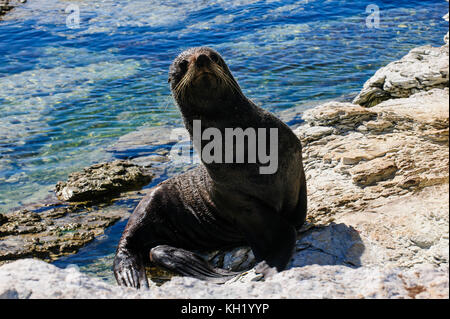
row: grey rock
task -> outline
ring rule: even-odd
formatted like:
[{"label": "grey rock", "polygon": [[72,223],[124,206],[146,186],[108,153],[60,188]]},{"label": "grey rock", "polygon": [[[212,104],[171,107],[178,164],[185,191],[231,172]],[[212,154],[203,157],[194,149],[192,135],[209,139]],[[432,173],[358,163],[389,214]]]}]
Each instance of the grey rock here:
[{"label": "grey rock", "polygon": [[331,223],[326,226],[313,228],[302,234],[296,245],[296,252],[288,266],[288,269],[295,267],[302,267],[308,265],[336,265],[357,266],[361,266],[361,257],[365,249],[363,241],[356,230],[342,223],[339,224]]},{"label": "grey rock", "polygon": [[412,49],[408,54],[398,61],[395,61],[380,69],[365,83],[362,90],[353,101],[353,103],[370,107],[392,98],[402,98],[407,97],[420,91],[436,88],[444,88],[449,86],[449,50],[448,45],[439,47],[424,46]]},{"label": "grey rock", "polygon": [[[296,244],[295,252],[287,268],[298,267],[315,264],[324,265],[360,265],[361,263],[359,259],[364,249],[364,244],[356,231],[352,228],[344,224],[338,224],[332,223],[326,226],[315,227],[307,224],[300,230]],[[243,246],[227,251],[217,251],[204,255],[213,266],[235,271],[242,271],[249,270],[257,264],[251,248],[247,246]]]},{"label": "grey rock", "polygon": [[332,134],[334,130],[332,127],[322,126],[309,126],[303,125],[305,126],[300,126],[295,130],[296,134],[303,143],[307,143],[315,141],[320,139],[325,136]]},{"label": "grey rock", "polygon": [[14,289],[5,289],[5,290],[0,292],[0,299],[18,299],[19,297],[18,292]]},{"label": "grey rock", "polygon": [[86,201],[97,201],[106,197],[112,197],[123,191],[138,188],[147,184],[151,181],[152,177],[151,173],[142,167],[128,161],[120,160],[111,162],[96,164],[84,169],[80,172],[75,172],[71,174],[66,182],[58,182],[55,187],[55,191],[58,198],[65,201],[75,202]]},{"label": "grey rock", "polygon": [[186,277],[177,277],[159,287],[153,286],[148,290],[138,290],[111,285],[81,273],[74,267],[62,269],[38,260],[25,259],[0,267],[0,297],[5,298],[90,298],[188,298],[192,299],[205,298],[408,298],[449,298],[448,269],[441,269],[425,266],[406,271],[387,267],[367,267],[353,268],[342,266],[326,266],[314,265],[293,268],[276,274],[268,278],[254,280],[254,273],[248,272],[248,280],[244,277],[224,285],[218,285]]}]

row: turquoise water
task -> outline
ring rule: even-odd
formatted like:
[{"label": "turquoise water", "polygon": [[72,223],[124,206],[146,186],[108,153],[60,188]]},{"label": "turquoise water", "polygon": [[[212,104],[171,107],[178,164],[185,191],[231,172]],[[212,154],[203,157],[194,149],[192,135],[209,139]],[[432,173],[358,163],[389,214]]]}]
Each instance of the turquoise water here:
[{"label": "turquoise water", "polygon": [[[153,1],[149,0],[79,1],[33,0],[13,10],[0,20],[0,212],[42,200],[52,194],[52,187],[59,180],[65,179],[69,173],[96,162],[111,159],[118,155],[107,151],[120,137],[144,126],[181,126],[180,116],[171,98],[167,82],[168,67],[175,56],[185,48],[202,45],[212,46],[221,53],[246,94],[258,104],[276,113],[292,108],[307,109],[319,101],[332,99],[349,100],[359,91],[365,81],[380,67],[403,56],[413,47],[426,44],[441,46],[449,24],[441,18],[448,10],[448,3],[442,0],[430,1],[340,1],[336,0],[274,1],[241,0],[237,1]],[[93,256],[75,262],[82,264],[101,257],[113,248],[123,227],[122,223],[109,230],[109,240],[93,244],[87,251]],[[367,28],[366,23],[366,6],[376,4],[380,9],[380,28]],[[69,4],[78,5],[80,14],[79,28],[72,29],[67,26],[65,10]]]}]

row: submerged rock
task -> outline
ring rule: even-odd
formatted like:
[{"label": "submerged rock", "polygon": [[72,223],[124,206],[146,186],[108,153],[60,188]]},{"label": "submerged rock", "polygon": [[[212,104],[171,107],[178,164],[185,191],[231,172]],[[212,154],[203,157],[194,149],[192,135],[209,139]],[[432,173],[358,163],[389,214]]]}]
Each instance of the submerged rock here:
[{"label": "submerged rock", "polygon": [[152,177],[151,173],[146,169],[129,161],[121,160],[111,162],[96,164],[84,169],[80,172],[75,172],[71,174],[66,182],[58,182],[55,187],[55,191],[58,198],[65,201],[75,202],[88,201],[97,201],[103,198],[112,197],[123,191],[138,188],[147,184],[151,181]]},{"label": "submerged rock", "polygon": [[[56,186],[56,192],[59,199],[78,203],[68,205],[64,203],[55,203],[30,205],[29,209],[24,208],[7,214],[0,214],[0,265],[18,259],[31,257],[51,261],[66,255],[73,254],[100,235],[104,233],[105,229],[121,219],[129,216],[130,208],[126,205],[136,203],[149,190],[131,191],[151,182],[152,176],[147,167],[143,167],[124,160],[119,160],[112,162],[92,165],[80,172],[71,173],[67,182],[59,182]],[[115,201],[124,201],[122,205],[110,205],[112,201],[111,197],[116,197]],[[127,194],[119,194],[125,190]]]},{"label": "submerged rock", "polygon": [[18,259],[34,257],[50,261],[54,260],[62,256],[74,253],[91,241],[97,236],[103,233],[105,229],[113,224],[120,219],[128,215],[128,211],[121,209],[100,209],[96,210],[91,207],[88,210],[84,205],[60,206],[50,206],[45,210],[38,213],[24,209],[19,210],[6,215],[0,225],[0,264]]}]

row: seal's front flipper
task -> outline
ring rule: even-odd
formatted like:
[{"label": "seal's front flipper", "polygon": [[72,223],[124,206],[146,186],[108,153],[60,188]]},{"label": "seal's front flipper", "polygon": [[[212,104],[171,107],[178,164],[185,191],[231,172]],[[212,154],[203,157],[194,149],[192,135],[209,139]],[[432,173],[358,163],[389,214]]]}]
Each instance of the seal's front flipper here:
[{"label": "seal's front flipper", "polygon": [[271,277],[275,274],[277,273],[277,269],[274,267],[270,267],[267,263],[266,261],[261,261],[254,267],[256,275],[257,274],[258,274],[262,275],[262,279],[267,279]]},{"label": "seal's front flipper", "polygon": [[114,274],[116,279],[119,284],[124,286],[138,288],[149,288],[144,266],[138,258],[126,251],[121,250],[117,252],[117,253],[114,259]]},{"label": "seal's front flipper", "polygon": [[275,267],[277,271],[281,271],[285,269],[293,254],[296,240],[296,231],[293,225],[292,225],[280,215],[261,204],[253,203],[253,207],[241,208],[239,218],[235,219],[238,227],[250,245],[257,261],[265,261],[270,268]]},{"label": "seal's front flipper", "polygon": [[223,283],[239,273],[213,267],[200,256],[192,252],[183,249],[165,245],[159,245],[150,250],[150,260],[155,266],[159,266],[165,269],[179,274],[185,276],[193,277],[198,279],[211,281],[217,283]]}]

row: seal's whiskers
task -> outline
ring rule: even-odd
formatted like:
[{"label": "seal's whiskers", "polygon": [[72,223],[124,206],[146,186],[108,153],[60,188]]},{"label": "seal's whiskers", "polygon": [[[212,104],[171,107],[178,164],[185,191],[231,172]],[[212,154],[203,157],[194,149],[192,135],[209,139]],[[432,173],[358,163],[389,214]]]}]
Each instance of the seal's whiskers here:
[{"label": "seal's whiskers", "polygon": [[244,97],[242,92],[237,84],[237,83],[230,78],[219,65],[215,64],[213,64],[212,67],[213,70],[217,76],[217,77],[223,81],[232,88],[242,97]]}]

